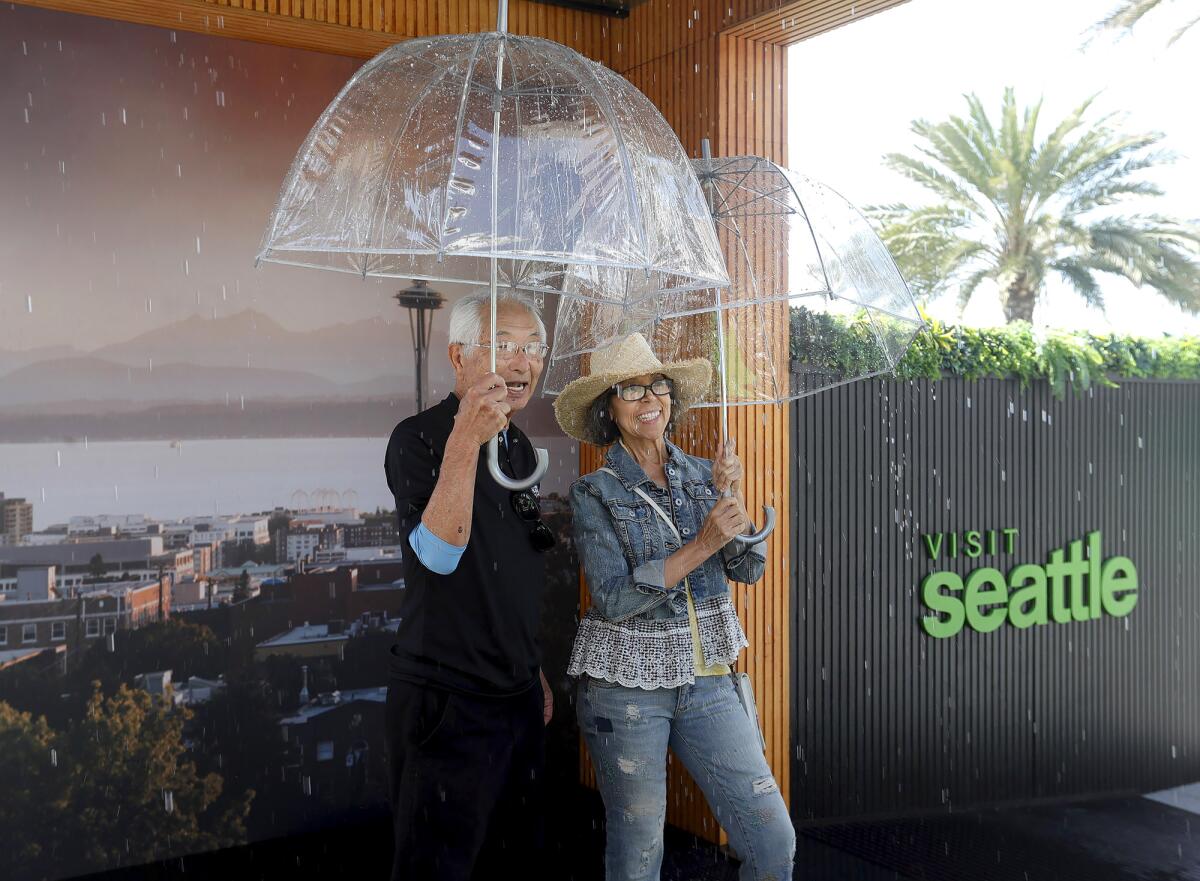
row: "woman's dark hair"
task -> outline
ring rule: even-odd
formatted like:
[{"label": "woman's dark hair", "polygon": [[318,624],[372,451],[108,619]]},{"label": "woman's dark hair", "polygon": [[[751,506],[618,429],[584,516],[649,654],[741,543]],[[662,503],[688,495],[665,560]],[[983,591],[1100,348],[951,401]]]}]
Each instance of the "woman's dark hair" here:
[{"label": "woman's dark hair", "polygon": [[[620,436],[620,431],[611,414],[610,401],[616,394],[611,387],[595,397],[589,408],[585,424],[585,431],[591,441],[599,446],[607,446],[615,442]],[[671,413],[664,434],[669,435],[675,426],[677,410],[675,392],[670,393]]]}]

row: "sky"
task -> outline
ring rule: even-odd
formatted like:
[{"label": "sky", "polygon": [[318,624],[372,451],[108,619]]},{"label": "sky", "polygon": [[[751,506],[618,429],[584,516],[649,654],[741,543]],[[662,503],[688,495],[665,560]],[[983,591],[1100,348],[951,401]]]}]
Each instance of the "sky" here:
[{"label": "sky", "polygon": [[271,315],[292,330],[301,331],[398,311],[390,298],[397,284],[268,264],[256,269],[252,264],[284,174],[313,122],[361,62],[350,58],[5,4],[0,19],[0,350],[67,344],[88,351],[193,315],[224,317],[251,308]]},{"label": "sky", "polygon": [[[1165,45],[1193,5],[1173,2],[1141,22],[1128,38],[1098,37],[1082,52],[1086,30],[1112,8],[1116,0],[913,0],[901,6],[791,47],[788,59],[789,167],[832,186],[857,205],[926,201],[925,191],[884,167],[881,157],[888,152],[913,152],[912,119],[939,121],[965,111],[964,93],[976,92],[996,116],[1005,86],[1014,86],[1020,106],[1044,97],[1040,130],[1047,134],[1052,124],[1088,97],[1098,93],[1092,108],[1097,117],[1109,112],[1121,113],[1125,130],[1162,132],[1162,146],[1178,155],[1175,163],[1153,176],[1167,194],[1144,204],[1146,209],[1186,218],[1200,218],[1200,117],[1188,92],[1200,79],[1200,25],[1169,49]],[[1108,314],[1088,308],[1067,286],[1054,282],[1033,316],[1036,325],[1141,334],[1200,333],[1200,317],[1187,315],[1148,289],[1139,290],[1122,280],[1102,281]],[[994,286],[982,286],[961,318],[964,323],[986,326],[1004,323]],[[944,320],[959,320],[951,297],[931,304],[931,313]]]}]

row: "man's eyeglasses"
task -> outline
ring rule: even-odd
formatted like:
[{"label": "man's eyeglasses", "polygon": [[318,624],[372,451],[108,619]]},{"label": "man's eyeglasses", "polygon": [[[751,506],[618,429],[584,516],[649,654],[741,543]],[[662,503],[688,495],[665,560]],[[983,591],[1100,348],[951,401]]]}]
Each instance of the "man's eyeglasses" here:
[{"label": "man's eyeglasses", "polygon": [[638,384],[615,384],[613,388],[625,402],[634,402],[643,400],[648,390],[658,396],[670,395],[674,390],[674,382],[669,378],[663,378],[656,379],[648,385]]},{"label": "man's eyeglasses", "polygon": [[536,497],[529,489],[510,493],[510,499],[513,509],[523,521],[534,524],[529,535],[532,546],[539,552],[545,552],[556,544],[556,539],[552,531],[540,519],[541,511]]},{"label": "man's eyeglasses", "polygon": [[[543,359],[549,350],[549,346],[541,342],[531,342],[521,345],[511,341],[502,341],[495,344],[497,360],[507,361],[515,357],[518,351],[523,351],[527,358],[534,360]],[[493,348],[492,344],[480,343],[473,343],[468,345],[481,348]]]}]

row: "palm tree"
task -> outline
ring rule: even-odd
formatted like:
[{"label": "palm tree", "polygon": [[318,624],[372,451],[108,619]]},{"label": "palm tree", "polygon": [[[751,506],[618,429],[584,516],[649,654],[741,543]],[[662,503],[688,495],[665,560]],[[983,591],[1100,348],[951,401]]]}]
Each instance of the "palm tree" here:
[{"label": "palm tree", "polygon": [[[1149,13],[1167,5],[1170,0],[1123,0],[1109,14],[1094,25],[1093,32],[1118,30],[1124,34],[1129,33],[1138,22]],[[1200,13],[1196,13],[1192,18],[1179,27],[1168,42],[1168,46],[1173,44],[1189,30],[1200,23]],[[1195,0],[1187,0],[1192,6],[1196,6]]]},{"label": "palm tree", "polygon": [[897,203],[868,209],[898,263],[918,295],[929,296],[957,289],[959,308],[964,308],[983,280],[996,281],[1007,320],[1030,320],[1051,272],[1068,281],[1090,306],[1105,306],[1096,273],[1118,274],[1140,287],[1148,286],[1188,310],[1200,308],[1200,226],[1154,214],[1122,212],[1127,198],[1161,196],[1162,190],[1138,174],[1173,158],[1157,149],[1161,134],[1122,134],[1111,125],[1112,116],[1084,122],[1092,98],[1080,104],[1039,143],[1036,130],[1042,101],[1019,112],[1012,88],[1005,90],[998,127],[994,126],[977,95],[966,95],[969,113],[937,124],[918,119],[911,128],[923,141],[916,157],[895,153],[884,156],[887,166],[935,193],[939,201],[921,208]]}]

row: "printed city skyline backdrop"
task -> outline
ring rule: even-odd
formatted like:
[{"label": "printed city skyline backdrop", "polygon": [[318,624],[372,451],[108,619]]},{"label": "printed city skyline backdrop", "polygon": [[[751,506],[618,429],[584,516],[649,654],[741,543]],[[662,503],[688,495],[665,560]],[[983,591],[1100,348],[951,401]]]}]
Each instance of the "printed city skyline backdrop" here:
[{"label": "printed city skyline backdrop", "polygon": [[[254,258],[287,167],[315,119],[361,62],[354,59],[16,6],[0,8],[0,111],[6,148],[0,178],[0,378],[0,492],[33,502],[36,528],[101,514],[173,517],[272,510],[306,497],[355,499],[365,510],[391,506],[382,471],[383,450],[392,427],[415,409],[413,354],[408,314],[392,298],[406,283],[267,264],[255,269]],[[574,449],[553,423],[550,399],[538,397],[517,422],[556,456],[548,488],[563,490],[575,468]],[[452,389],[443,310],[433,324],[426,400],[437,401]],[[434,285],[452,300],[464,289]]]}]

